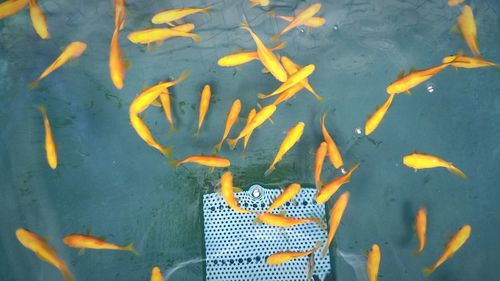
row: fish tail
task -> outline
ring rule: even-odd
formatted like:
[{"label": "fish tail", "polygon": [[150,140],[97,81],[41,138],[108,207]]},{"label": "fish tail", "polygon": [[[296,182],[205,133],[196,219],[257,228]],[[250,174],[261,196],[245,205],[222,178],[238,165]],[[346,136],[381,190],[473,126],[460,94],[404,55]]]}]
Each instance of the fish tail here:
[{"label": "fish tail", "polygon": [[252,32],[252,31],[247,21],[245,19],[240,26],[241,29],[244,29],[248,31],[248,32]]},{"label": "fish tail", "polygon": [[273,50],[279,50],[284,49],[287,45],[286,41],[283,41],[281,42],[274,47]]},{"label": "fish tail", "polygon": [[271,38],[271,41],[274,42],[278,40],[281,36],[281,34],[276,34],[275,36],[274,34]]},{"label": "fish tail", "polygon": [[183,71],[175,81],[175,84],[177,84],[188,78],[192,73],[190,71],[186,70],[184,71]]},{"label": "fish tail", "polygon": [[259,4],[258,0],[250,0],[249,3],[250,1],[249,5],[250,7],[254,7],[259,5]]},{"label": "fish tail", "polygon": [[33,81],[29,84],[28,83],[28,88],[32,90],[36,88],[37,87],[38,87],[40,79],[39,81],[38,79]]},{"label": "fish tail", "polygon": [[419,256],[422,252],[422,250],[420,249],[416,251],[412,254],[415,256]]},{"label": "fish tail", "polygon": [[172,158],[172,151],[171,147],[161,146],[160,147],[160,151],[164,156],[168,158]]},{"label": "fish tail", "polygon": [[134,249],[133,243],[130,243],[130,244],[124,247],[123,249],[132,253],[136,256],[139,256],[139,253],[135,251],[137,250]]},{"label": "fish tail", "polygon": [[275,166],[273,165],[271,165],[266,171],[264,174],[264,176],[268,176],[275,170]]},{"label": "fish tail", "polygon": [[174,160],[169,162],[169,166],[176,167],[178,167],[180,165],[180,161]]},{"label": "fish tail", "polygon": [[434,267],[430,266],[431,267],[426,267],[423,269],[423,273],[425,277],[429,277],[430,275],[431,274],[432,274],[435,269]]},{"label": "fish tail", "polygon": [[200,135],[200,126],[195,133],[194,135],[195,137],[199,137]]},{"label": "fish tail", "polygon": [[265,94],[260,93],[256,96],[260,99],[265,99],[271,96],[268,95],[265,95]]},{"label": "fish tail", "polygon": [[38,104],[40,105],[35,105],[34,107],[39,110],[42,114],[42,115],[46,115],[47,111],[47,107],[44,105]]},{"label": "fish tail", "polygon": [[322,230],[326,230],[326,228],[327,228],[325,223],[322,219],[316,218],[312,219],[312,221],[316,223]]},{"label": "fish tail", "polygon": [[325,243],[324,247],[321,253],[321,258],[324,258],[328,250],[328,243]]},{"label": "fish tail", "polygon": [[175,133],[177,131],[176,127],[172,124],[171,123],[171,128],[169,129],[169,133]]},{"label": "fish tail", "polygon": [[270,16],[274,17],[277,16],[276,12],[274,10],[270,10],[267,14]]},{"label": "fish tail", "polygon": [[223,143],[223,139],[221,142],[216,145],[215,144],[214,151],[216,152],[220,151]]},{"label": "fish tail", "polygon": [[61,269],[60,267],[61,274],[62,274],[65,281],[75,281],[75,279],[74,277],[68,268],[64,265]]},{"label": "fish tail", "polygon": [[202,9],[201,12],[205,13],[209,13],[212,8],[212,6],[208,6],[208,7]]},{"label": "fish tail", "polygon": [[226,140],[232,150],[233,149],[236,147],[238,140],[239,139],[234,138],[236,139],[228,139]]},{"label": "fish tail", "polygon": [[462,172],[462,171],[451,164],[450,163],[449,167],[447,167],[448,170],[453,173],[465,179],[468,177]]},{"label": "fish tail", "polygon": [[194,41],[197,43],[201,42],[201,37],[197,34],[191,34],[190,36],[193,40]]}]

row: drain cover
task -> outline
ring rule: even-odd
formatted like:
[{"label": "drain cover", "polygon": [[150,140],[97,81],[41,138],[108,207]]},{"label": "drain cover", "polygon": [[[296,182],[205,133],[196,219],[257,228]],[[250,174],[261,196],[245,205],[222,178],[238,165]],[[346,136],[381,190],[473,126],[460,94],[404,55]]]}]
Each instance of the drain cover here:
[{"label": "drain cover", "polygon": [[[274,253],[284,251],[307,251],[314,247],[317,241],[326,241],[326,232],[314,224],[304,224],[288,228],[282,228],[261,224],[254,224],[255,214],[241,214],[233,211],[218,193],[204,194],[203,203],[206,270],[206,280],[229,281],[271,280],[302,281],[306,280],[307,270],[307,257],[299,258],[277,266],[268,266],[265,261],[268,256]],[[284,206],[287,216],[300,218],[311,217],[324,218],[325,214],[324,205],[316,205],[314,201],[315,188],[302,188],[300,192],[295,198],[297,205],[289,202]],[[266,189],[258,185],[253,185],[248,191],[240,192],[236,194],[241,206],[246,209],[259,212],[265,211],[276,197],[282,192],[278,189]],[[330,261],[328,253],[322,260],[320,256],[321,251],[316,251],[315,256],[316,267],[313,274],[324,280],[326,274],[330,272]]]}]

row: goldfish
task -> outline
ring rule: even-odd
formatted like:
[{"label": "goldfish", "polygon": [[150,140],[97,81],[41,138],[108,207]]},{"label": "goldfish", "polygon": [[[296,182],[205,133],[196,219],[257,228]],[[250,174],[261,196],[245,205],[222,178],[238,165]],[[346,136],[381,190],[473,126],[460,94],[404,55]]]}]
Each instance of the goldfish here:
[{"label": "goldfish", "polygon": [[154,24],[170,24],[171,22],[179,20],[187,16],[197,13],[208,13],[211,8],[210,7],[204,8],[185,7],[187,8],[180,8],[167,10],[156,14],[152,17],[151,22]]},{"label": "goldfish", "polygon": [[228,205],[230,207],[235,211],[241,213],[247,213],[251,212],[251,211],[243,209],[238,205],[237,200],[234,195],[234,191],[235,187],[233,185],[233,177],[230,171],[224,173],[221,177],[221,192],[223,197],[225,201]]},{"label": "goldfish", "polygon": [[443,263],[448,259],[452,257],[462,246],[468,239],[470,235],[471,231],[471,225],[465,225],[459,229],[449,241],[445,246],[445,248],[439,259],[431,266],[424,268],[423,272],[425,276],[428,276],[432,273]]},{"label": "goldfish", "polygon": [[275,253],[266,258],[266,262],[268,265],[273,266],[279,265],[292,260],[295,259],[311,255],[312,254],[318,249],[321,244],[321,242],[317,242],[314,248],[311,249],[307,251],[301,252],[289,252],[291,251],[281,252]]},{"label": "goldfish", "polygon": [[260,6],[264,7],[268,6],[270,1],[268,0],[250,0],[250,5],[251,7]]},{"label": "goldfish", "polygon": [[378,279],[378,275],[380,262],[381,258],[381,254],[379,246],[377,244],[373,244],[371,249],[368,254],[367,268],[368,278],[369,281],[377,281]]},{"label": "goldfish", "polygon": [[113,34],[110,45],[109,66],[110,72],[110,76],[113,83],[117,89],[122,89],[125,77],[125,72],[126,64],[123,60],[121,51],[119,45],[119,29],[120,28],[116,27]]},{"label": "goldfish", "polygon": [[[300,25],[303,25],[310,28],[317,28],[323,26],[326,22],[326,20],[324,18],[320,17],[314,17],[314,16],[302,21],[304,22]],[[273,16],[277,17],[288,22],[292,22],[295,18],[296,17],[290,16],[286,16],[278,15],[273,11],[272,11],[268,13],[272,16]]]},{"label": "goldfish", "polygon": [[220,151],[221,147],[228,135],[232,127],[236,122],[238,120],[239,114],[241,110],[241,101],[237,98],[233,103],[230,110],[226,121],[225,128],[222,139],[221,140],[215,147],[216,151]]},{"label": "goldfish", "polygon": [[298,122],[295,126],[290,129],[286,135],[278,151],[278,152],[270,166],[265,173],[265,175],[269,175],[275,168],[275,165],[281,160],[285,153],[293,147],[300,139],[303,133],[304,128],[305,124],[302,122]]},{"label": "goldfish", "polygon": [[38,258],[42,260],[47,262],[55,267],[60,271],[63,276],[64,280],[69,281],[74,281],[75,279],[69,269],[65,263],[57,254],[55,250],[50,247],[44,239],[40,237],[36,234],[30,231],[25,229],[20,228],[16,230],[16,235],[17,239],[22,245],[35,253]]},{"label": "goldfish", "polygon": [[127,36],[128,40],[135,44],[150,44],[156,42],[161,42],[167,39],[175,37],[187,37],[191,39],[196,42],[201,42],[201,37],[194,33],[189,33],[196,28],[194,24],[189,23],[173,27],[167,28],[154,28],[137,31],[131,33]]},{"label": "goldfish", "polygon": [[268,49],[260,39],[253,31],[250,27],[246,21],[241,26],[241,28],[249,32],[255,43],[257,47],[258,56],[260,60],[264,66],[278,81],[283,82],[287,81],[288,76],[287,73],[281,64],[279,60],[275,54],[269,49]]},{"label": "goldfish", "polygon": [[201,92],[200,101],[199,118],[197,132],[196,130],[195,136],[199,136],[202,125],[207,112],[209,108],[211,96],[211,89],[209,84],[206,84]]},{"label": "goldfish", "polygon": [[300,191],[301,187],[300,185],[296,183],[292,183],[278,196],[268,208],[265,213],[269,213],[273,210],[280,207],[286,203],[287,202],[293,199]]},{"label": "goldfish", "polygon": [[43,12],[37,3],[36,0],[29,0],[30,14],[32,24],[35,30],[40,37],[40,38],[44,39],[48,39],[50,36],[45,16]]},{"label": "goldfish", "polygon": [[251,134],[253,131],[255,129],[261,125],[268,119],[269,119],[276,110],[276,106],[271,104],[262,108],[251,120],[243,129],[240,133],[238,137],[233,139],[227,139],[227,142],[233,150],[236,145],[239,139]]},{"label": "goldfish", "polygon": [[173,161],[172,164],[174,166],[178,166],[182,164],[189,163],[196,163],[200,165],[204,165],[204,166],[221,168],[230,166],[230,161],[226,158],[219,157],[213,156],[207,156],[200,155],[196,156],[190,156],[186,158],[183,160],[177,161]]},{"label": "goldfish", "polygon": [[395,95],[396,94],[390,94],[386,101],[376,109],[374,113],[368,117],[366,122],[365,125],[365,135],[369,135],[379,126],[388,110],[392,102]]},{"label": "goldfish", "polygon": [[322,132],[324,139],[327,144],[328,150],[328,155],[331,162],[333,166],[337,169],[343,166],[343,160],[339,150],[333,139],[329,134],[326,128],[324,122],[325,124],[326,113],[324,113],[321,119]]},{"label": "goldfish", "polygon": [[452,163],[445,161],[445,160],[433,155],[415,152],[411,154],[403,156],[403,163],[407,166],[414,169],[416,171],[420,169],[427,169],[431,168],[442,167],[447,169],[451,172],[466,179],[466,175],[462,171],[455,167]]},{"label": "goldfish", "polygon": [[28,5],[29,1],[30,0],[7,0],[1,3],[0,4],[0,19],[10,16],[17,13]]},{"label": "goldfish", "polygon": [[[247,117],[246,125],[244,126],[248,126],[252,120],[254,118],[256,114],[256,110],[253,108],[252,108]],[[248,142],[251,135],[253,131],[253,130],[248,133],[248,134],[244,136],[244,143],[243,154],[245,153]]]},{"label": "goldfish", "polygon": [[347,172],[347,173],[336,178],[322,186],[320,190],[316,195],[316,200],[317,204],[323,204],[328,201],[331,196],[344,184],[348,183],[349,182],[353,172],[359,167],[359,163],[355,163],[357,164],[352,165],[350,169]]},{"label": "goldfish", "polygon": [[328,150],[327,148],[327,144],[326,142],[322,142],[318,147],[316,151],[315,159],[314,172],[314,180],[318,193],[321,187],[321,173],[324,161],[325,158]]},{"label": "goldfish", "polygon": [[275,35],[270,39],[273,41],[279,39],[282,35],[296,27],[303,24],[317,13],[318,13],[321,8],[321,3],[316,3],[298,13],[288,25],[279,33]]},{"label": "goldfish", "polygon": [[[258,60],[259,58],[257,51],[246,51],[242,52],[239,52],[227,55],[220,58],[217,62],[219,66],[224,67],[232,67],[244,64],[250,62],[254,60]],[[277,50],[278,50],[282,49],[286,47],[286,42],[281,42],[274,47],[269,49],[272,51]]]},{"label": "goldfish", "polygon": [[347,206],[349,201],[350,193],[345,191],[338,199],[333,206],[330,211],[329,226],[329,230],[327,240],[324,246],[321,256],[324,257],[328,250],[329,246],[333,240],[345,210]]},{"label": "goldfish", "polygon": [[463,54],[456,54],[458,55],[453,55],[445,57],[442,62],[444,63],[448,63],[452,66],[458,68],[471,68],[492,67],[499,67],[500,65],[499,64],[487,61],[480,58],[464,56]]},{"label": "goldfish", "polygon": [[[296,64],[289,58],[285,56],[281,57],[281,62],[285,69],[289,75],[292,75],[298,71],[301,67],[300,65]],[[304,86],[318,101],[322,102],[323,98],[316,93],[316,92],[309,83],[308,78],[306,78],[298,83]]]},{"label": "goldfish", "polygon": [[30,88],[36,87],[41,80],[60,67],[66,63],[70,60],[81,56],[86,49],[87,45],[82,42],[76,41],[71,43],[66,47],[64,49],[57,59],[48,67],[44,70],[40,76],[30,84]]},{"label": "goldfish", "polygon": [[262,94],[258,94],[258,98],[260,99],[264,99],[278,94],[292,87],[300,82],[306,78],[314,72],[315,68],[314,64],[310,64],[295,72],[293,75],[289,76],[287,80],[274,91],[271,93],[267,95]]},{"label": "goldfish", "polygon": [[87,234],[71,234],[63,238],[63,242],[66,246],[74,248],[78,248],[82,250],[86,249],[105,250],[110,250],[129,251],[135,255],[139,254],[134,250],[133,243],[131,243],[125,246],[118,246],[114,244],[107,242],[100,238],[91,236]]},{"label": "goldfish", "polygon": [[448,6],[452,7],[462,3],[465,1],[463,0],[448,0]]},{"label": "goldfish", "polygon": [[36,107],[38,108],[38,109],[41,113],[43,118],[45,130],[45,145],[46,155],[47,161],[51,169],[55,170],[57,168],[58,162],[56,147],[53,136],[50,123],[47,114],[47,110],[46,106],[42,105]]},{"label": "goldfish", "polygon": [[124,26],[126,13],[125,0],[114,0],[115,12],[115,29],[117,28],[120,30],[122,30]]},{"label": "goldfish", "polygon": [[129,112],[129,118],[132,126],[141,139],[142,139],[150,146],[156,149],[162,153],[165,157],[170,158],[172,157],[172,149],[169,147],[163,146],[158,143],[152,135],[150,130],[141,118],[136,114],[132,112]]},{"label": "goldfish", "polygon": [[165,113],[167,119],[171,127],[171,131],[175,131],[176,129],[173,122],[171,107],[170,96],[168,89],[163,90],[165,91],[160,92],[160,96],[159,94],[161,105]]},{"label": "goldfish", "polygon": [[426,81],[441,71],[449,65],[448,63],[444,63],[433,67],[422,70],[417,70],[411,71],[407,74],[401,73],[397,80],[393,81],[386,89],[388,94],[397,94],[402,93],[411,94],[410,89],[411,89]]},{"label": "goldfish", "polygon": [[419,241],[419,247],[417,251],[416,250],[415,255],[419,255],[424,249],[426,242],[426,236],[427,214],[427,210],[424,208],[420,208],[417,213],[416,218],[414,223],[414,227]]},{"label": "goldfish", "polygon": [[324,222],[320,219],[316,218],[298,218],[286,217],[282,214],[263,213],[258,215],[256,221],[270,225],[278,227],[290,227],[306,223],[313,223],[318,224],[321,228],[325,228]]},{"label": "goldfish", "polygon": [[151,277],[150,281],[164,281],[164,279],[160,270],[159,267],[155,266],[152,270],[151,275]]},{"label": "goldfish", "polygon": [[477,41],[477,30],[475,21],[473,13],[471,8],[469,5],[465,5],[462,9],[462,13],[457,17],[457,24],[469,48],[474,55],[474,56],[479,57],[480,53]]},{"label": "goldfish", "polygon": [[291,98],[296,95],[299,91],[303,89],[305,87],[300,83],[297,84],[280,94],[272,104],[277,106],[278,105],[283,102]]}]

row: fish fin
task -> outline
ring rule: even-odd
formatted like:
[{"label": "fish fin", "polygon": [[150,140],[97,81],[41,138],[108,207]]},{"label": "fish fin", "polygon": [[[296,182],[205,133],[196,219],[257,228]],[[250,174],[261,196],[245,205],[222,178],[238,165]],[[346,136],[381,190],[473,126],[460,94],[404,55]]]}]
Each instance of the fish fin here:
[{"label": "fish fin", "polygon": [[242,188],[233,186],[233,193],[238,193],[243,191]]},{"label": "fish fin", "polygon": [[85,248],[81,248],[78,253],[79,256],[81,256],[85,254],[85,250],[87,250]]},{"label": "fish fin", "polygon": [[432,267],[426,267],[423,269],[423,273],[425,277],[429,277],[434,270]]},{"label": "fish fin", "polygon": [[85,235],[90,235],[92,231],[92,228],[91,227],[87,227],[85,231]]},{"label": "fish fin", "polygon": [[261,73],[265,73],[266,74],[271,72],[267,69],[268,68],[263,67],[261,71]]},{"label": "fish fin", "polygon": [[226,141],[229,145],[231,149],[234,149],[236,147],[238,139],[227,139]]},{"label": "fish fin", "polygon": [[450,165],[447,169],[451,172],[465,179],[467,179],[467,177],[462,171],[451,164]]},{"label": "fish fin", "polygon": [[397,76],[398,80],[399,79],[405,76],[405,70],[403,69],[401,70],[400,71]]},{"label": "fish fin", "polygon": [[412,73],[416,71],[417,69],[416,68],[412,66],[413,67],[410,67],[409,73]]},{"label": "fish fin", "polygon": [[279,213],[276,215],[284,217],[286,216],[286,210],[285,209],[281,209]]},{"label": "fish fin", "polygon": [[200,128],[198,128],[194,135],[194,137],[198,138],[200,135]]},{"label": "fish fin", "polygon": [[171,27],[176,27],[174,26],[176,25],[171,22],[167,22],[164,24],[166,24]]},{"label": "fish fin", "polygon": [[47,111],[47,107],[45,105],[41,105],[42,104],[38,105],[35,105],[34,108],[35,108],[41,112],[43,114],[41,115],[46,115]]},{"label": "fish fin", "polygon": [[312,220],[316,223],[317,223],[319,227],[323,230],[326,230],[327,228],[326,224],[322,219],[318,218],[313,218]]},{"label": "fish fin", "polygon": [[160,152],[166,157],[170,159],[171,157],[172,159],[172,151],[171,147],[163,146],[160,147]]},{"label": "fish fin", "polygon": [[159,99],[156,99],[150,104],[156,107],[162,107],[161,103],[157,100]]},{"label": "fish fin", "polygon": [[210,167],[209,170],[210,173],[213,173],[215,171],[215,167]]},{"label": "fish fin", "polygon": [[175,84],[177,84],[183,81],[192,75],[191,71],[187,70],[184,70],[175,81]]},{"label": "fish fin", "polygon": [[126,70],[129,70],[132,66],[132,61],[127,59],[127,60],[124,61],[124,66]]},{"label": "fish fin", "polygon": [[253,224],[261,225],[264,223],[262,222],[258,219],[258,218],[257,216],[253,221]]},{"label": "fish fin", "polygon": [[133,248],[133,243],[130,243],[130,244],[124,247],[123,249],[132,253],[136,256],[139,256],[139,253],[135,251],[134,246]]},{"label": "fish fin", "polygon": [[217,152],[220,151],[223,144],[223,139],[221,142],[216,145],[215,146],[213,151]]},{"label": "fish fin", "polygon": [[455,24],[451,27],[450,31],[453,33],[456,33],[462,36],[463,36],[461,31],[458,25],[459,24]]},{"label": "fish fin", "polygon": [[265,94],[260,93],[256,96],[260,99],[265,99],[271,96],[268,95],[265,95]]},{"label": "fish fin", "polygon": [[180,165],[180,161],[172,160],[174,161],[170,161],[169,164],[168,162],[169,166],[174,167],[178,167]]},{"label": "fish fin", "polygon": [[274,42],[278,40],[281,36],[282,35],[278,33],[278,34],[272,36],[271,38],[271,42]]},{"label": "fish fin", "polygon": [[65,265],[62,269],[61,267],[61,272],[63,276],[63,279],[66,281],[75,281],[75,279],[72,274],[66,266]]},{"label": "fish fin", "polygon": [[267,12],[268,15],[273,17],[277,16],[276,12],[273,10],[269,10],[271,11]]},{"label": "fish fin", "polygon": [[281,42],[275,46],[274,47],[273,49],[275,50],[279,50],[283,49],[287,46],[287,42],[285,41],[283,41]]},{"label": "fish fin", "polygon": [[253,8],[254,7],[259,5],[259,4],[258,0],[250,0],[249,3],[249,7]]},{"label": "fish fin", "polygon": [[200,36],[197,34],[192,34],[191,37],[193,40],[194,41],[197,43],[201,42],[201,36]]},{"label": "fish fin", "polygon": [[172,125],[168,132],[170,134],[174,133],[178,130],[176,128],[172,123]]},{"label": "fish fin", "polygon": [[245,20],[247,19],[245,19],[240,26],[241,29],[244,29],[250,32],[251,32],[250,26],[249,25],[247,21]]},{"label": "fish fin", "polygon": [[268,176],[273,172],[275,168],[274,165],[272,165],[265,171],[264,176]]},{"label": "fish fin", "polygon": [[402,93],[405,93],[403,94],[411,95],[412,93],[408,90]]},{"label": "fish fin", "polygon": [[422,251],[418,250],[414,252],[413,253],[414,256],[419,256],[420,255]]},{"label": "fish fin", "polygon": [[37,88],[39,84],[39,80],[35,80],[31,82],[28,86],[29,89],[32,90],[36,88],[36,86]]},{"label": "fish fin", "polygon": [[325,257],[327,252],[329,249],[328,245],[329,246],[326,242],[321,253],[321,258],[324,258]]}]

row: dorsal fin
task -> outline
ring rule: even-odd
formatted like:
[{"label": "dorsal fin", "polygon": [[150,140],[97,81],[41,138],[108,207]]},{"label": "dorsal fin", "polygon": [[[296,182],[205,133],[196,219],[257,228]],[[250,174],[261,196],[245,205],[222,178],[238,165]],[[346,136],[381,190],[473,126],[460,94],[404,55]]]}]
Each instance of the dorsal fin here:
[{"label": "dorsal fin", "polygon": [[399,79],[405,76],[405,71],[403,68],[398,74],[397,78]]}]

